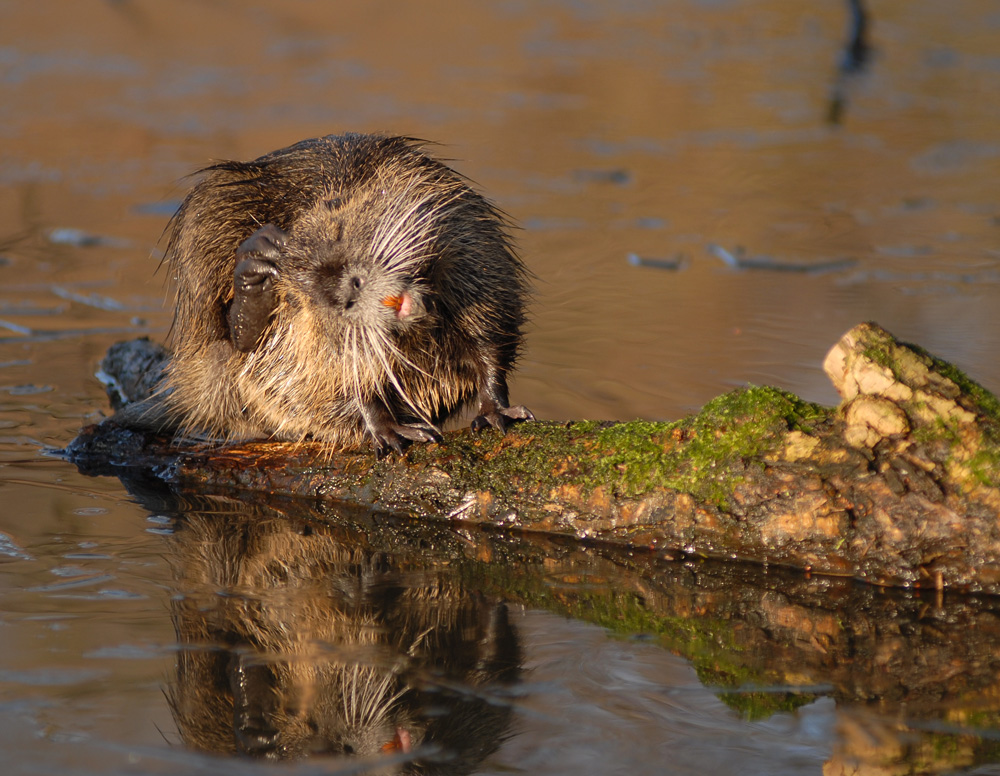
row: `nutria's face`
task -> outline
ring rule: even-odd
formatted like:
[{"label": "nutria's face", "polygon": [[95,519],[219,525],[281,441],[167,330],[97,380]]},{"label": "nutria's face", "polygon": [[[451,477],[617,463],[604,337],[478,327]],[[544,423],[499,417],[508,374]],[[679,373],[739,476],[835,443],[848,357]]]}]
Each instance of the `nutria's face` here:
[{"label": "nutria's face", "polygon": [[280,268],[290,300],[309,309],[314,319],[323,323],[332,334],[348,329],[367,328],[389,333],[406,331],[427,316],[427,290],[422,278],[430,258],[425,253],[414,255],[412,245],[397,237],[406,224],[391,223],[396,214],[374,195],[347,199],[332,196],[323,199],[292,227],[286,251],[286,267]]},{"label": "nutria's face", "polygon": [[410,325],[423,314],[422,297],[414,278],[391,275],[364,256],[348,251],[345,257],[339,245],[331,245],[319,255],[309,278],[311,299],[316,305],[319,311],[336,322],[352,326],[372,326],[392,331]]},{"label": "nutria's face", "polygon": [[314,664],[308,661],[281,661],[259,664],[246,683],[233,683],[241,689],[235,694],[236,720],[248,722],[247,729],[238,731],[238,743],[244,753],[267,759],[295,759],[320,754],[348,755],[364,757],[410,752],[422,742],[426,734],[426,725],[411,717],[408,700],[413,693],[395,672],[370,666],[342,665],[321,660]]}]

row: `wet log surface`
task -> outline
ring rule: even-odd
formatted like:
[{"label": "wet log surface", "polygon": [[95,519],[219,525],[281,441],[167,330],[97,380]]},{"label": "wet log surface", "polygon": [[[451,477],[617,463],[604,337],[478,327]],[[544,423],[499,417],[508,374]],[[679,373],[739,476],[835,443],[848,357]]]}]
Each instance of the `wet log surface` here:
[{"label": "wet log surface", "polygon": [[[507,434],[452,432],[439,444],[410,447],[404,455],[377,459],[369,453],[333,453],[319,446],[261,442],[221,446],[181,444],[109,421],[85,429],[63,453],[85,471],[97,474],[151,473],[182,491],[209,493],[256,492],[363,505],[384,511],[538,531],[655,550],[666,557],[702,556],[741,559],[863,579],[878,584],[1000,592],[1000,406],[996,398],[951,366],[914,346],[902,344],[875,324],[861,324],[843,337],[823,364],[844,400],[837,409],[811,404],[773,387],[744,388],[716,398],[696,415],[672,423],[540,422],[519,425]],[[126,400],[142,399],[144,364],[156,364],[157,346],[139,340],[113,352],[103,365]]]}]

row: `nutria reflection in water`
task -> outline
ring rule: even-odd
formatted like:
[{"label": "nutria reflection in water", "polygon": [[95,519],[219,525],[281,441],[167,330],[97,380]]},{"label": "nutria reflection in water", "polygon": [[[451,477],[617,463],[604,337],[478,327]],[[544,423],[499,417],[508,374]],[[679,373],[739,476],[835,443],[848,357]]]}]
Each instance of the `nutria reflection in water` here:
[{"label": "nutria reflection in water", "polygon": [[171,555],[183,593],[173,601],[173,616],[180,646],[176,677],[167,694],[184,743],[198,750],[281,760],[320,755],[357,755],[410,772],[467,773],[497,748],[508,735],[512,708],[501,700],[502,686],[518,678],[521,657],[519,643],[504,606],[450,580],[444,570],[422,569],[389,553],[372,551],[357,534],[299,524],[283,518],[212,513],[186,513],[178,523]]}]

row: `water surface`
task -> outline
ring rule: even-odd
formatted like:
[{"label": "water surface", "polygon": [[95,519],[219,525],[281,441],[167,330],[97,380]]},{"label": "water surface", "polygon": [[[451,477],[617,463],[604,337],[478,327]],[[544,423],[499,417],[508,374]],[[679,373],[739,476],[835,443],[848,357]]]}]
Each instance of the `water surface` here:
[{"label": "water surface", "polygon": [[[867,318],[959,365],[989,389],[1000,390],[1000,143],[1000,12],[987,0],[871,2],[870,57],[857,72],[839,69],[848,35],[848,4],[757,0],[499,3],[479,7],[253,2],[56,1],[4,5],[0,41],[0,483],[0,718],[9,773],[263,772],[344,768],[329,699],[351,665],[392,681],[395,721],[374,726],[381,747],[406,729],[426,767],[481,772],[786,773],[999,771],[994,601],[864,589],[852,583],[686,565],[372,517],[218,498],[208,504],[111,478],[90,478],[43,454],[107,411],[96,365],[110,343],[142,334],[164,341],[170,329],[158,240],[193,171],[218,158],[250,158],[308,136],[345,131],[386,131],[426,138],[518,222],[519,249],[537,277],[527,349],[511,393],[543,418],[677,419],[734,386],[765,382],[829,404],[837,399],[819,366],[827,349],[850,327]],[[460,744],[427,733],[438,719],[486,720],[482,745],[441,764]],[[183,671],[199,665],[213,677],[215,706],[179,702]],[[315,756],[292,767],[250,761],[281,747]],[[289,575],[283,589],[269,571],[241,578],[265,553]],[[270,699],[283,690],[286,740],[277,736]],[[246,541],[220,557],[219,526]],[[328,633],[334,610],[355,624]],[[413,752],[383,755],[402,765]]]}]

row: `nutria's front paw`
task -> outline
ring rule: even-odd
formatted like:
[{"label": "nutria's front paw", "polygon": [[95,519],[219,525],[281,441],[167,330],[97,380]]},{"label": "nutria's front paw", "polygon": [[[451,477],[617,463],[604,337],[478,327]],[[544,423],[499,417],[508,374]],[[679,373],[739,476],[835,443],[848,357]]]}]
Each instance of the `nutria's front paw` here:
[{"label": "nutria's front paw", "polygon": [[438,429],[432,425],[421,422],[409,424],[398,424],[389,422],[371,430],[375,443],[376,451],[381,457],[391,449],[398,453],[402,454],[407,445],[412,442],[441,442],[441,435]]},{"label": "nutria's front paw", "polygon": [[481,406],[480,413],[471,422],[472,431],[480,431],[491,426],[505,433],[508,428],[516,422],[525,421],[531,421],[535,419],[533,413],[521,404],[509,407],[495,407],[489,408]]},{"label": "nutria's front paw", "polygon": [[275,263],[280,257],[280,252],[286,242],[287,234],[270,223],[259,229],[239,246],[236,255],[237,262],[233,282],[233,300],[227,317],[234,346],[241,352],[248,352],[256,347],[275,309],[276,301],[273,285],[278,273]]}]

